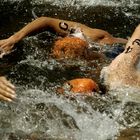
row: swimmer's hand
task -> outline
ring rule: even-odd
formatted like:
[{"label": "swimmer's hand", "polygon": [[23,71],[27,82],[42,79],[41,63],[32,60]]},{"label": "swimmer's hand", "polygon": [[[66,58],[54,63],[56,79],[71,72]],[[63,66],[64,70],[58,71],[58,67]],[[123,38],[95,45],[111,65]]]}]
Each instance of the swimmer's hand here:
[{"label": "swimmer's hand", "polygon": [[13,48],[15,43],[17,42],[15,40],[12,36],[6,39],[0,40],[0,57],[2,58],[3,55],[9,54],[12,50],[12,48]]},{"label": "swimmer's hand", "polygon": [[15,90],[14,84],[13,86],[5,77],[1,76],[0,77],[0,100],[2,100],[10,102],[16,97]]}]

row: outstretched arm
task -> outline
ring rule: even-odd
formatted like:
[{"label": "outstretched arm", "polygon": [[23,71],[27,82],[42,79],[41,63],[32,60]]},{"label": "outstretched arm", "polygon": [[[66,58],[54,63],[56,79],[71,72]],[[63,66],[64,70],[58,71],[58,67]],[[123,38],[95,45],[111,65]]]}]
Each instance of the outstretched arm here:
[{"label": "outstretched arm", "polygon": [[19,42],[22,39],[31,33],[32,33],[39,30],[44,29],[51,28],[58,33],[63,36],[68,34],[68,29],[70,26],[74,26],[75,25],[76,27],[76,23],[75,22],[65,21],[58,19],[51,18],[47,17],[41,17],[29,23],[24,27],[13,35],[6,39],[0,40],[0,47],[4,52],[9,53],[13,47],[15,43]]}]

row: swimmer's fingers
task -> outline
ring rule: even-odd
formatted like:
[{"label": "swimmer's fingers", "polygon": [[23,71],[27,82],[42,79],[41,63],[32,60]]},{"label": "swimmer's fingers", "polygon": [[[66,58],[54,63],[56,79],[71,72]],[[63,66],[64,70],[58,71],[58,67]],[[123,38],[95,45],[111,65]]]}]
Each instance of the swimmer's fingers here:
[{"label": "swimmer's fingers", "polygon": [[9,54],[14,50],[12,50],[14,46],[15,45],[10,45],[12,46],[8,46],[4,47],[3,52],[1,52],[5,55]]},{"label": "swimmer's fingers", "polygon": [[5,40],[0,40],[0,49],[1,53],[6,53],[6,54],[11,52],[11,51],[14,46],[14,44],[12,40],[8,39],[3,39]]},{"label": "swimmer's fingers", "polygon": [[8,43],[1,45],[0,48],[7,53],[7,52],[11,52],[11,51],[14,46],[14,44],[6,44]]},{"label": "swimmer's fingers", "polygon": [[12,102],[12,99],[8,97],[4,96],[6,95],[1,94],[2,91],[0,91],[0,100],[9,101],[7,102]]},{"label": "swimmer's fingers", "polygon": [[4,39],[0,40],[0,47],[1,47],[5,44],[7,44],[8,40],[9,39]]},{"label": "swimmer's fingers", "polygon": [[16,96],[15,91],[15,87],[8,81],[7,81],[5,77],[0,77],[0,99],[3,100],[8,101],[12,101]]},{"label": "swimmer's fingers", "polygon": [[15,89],[15,87],[12,83],[11,85],[11,82],[10,82],[3,76],[0,77],[0,82],[1,82],[7,86],[12,89]]}]

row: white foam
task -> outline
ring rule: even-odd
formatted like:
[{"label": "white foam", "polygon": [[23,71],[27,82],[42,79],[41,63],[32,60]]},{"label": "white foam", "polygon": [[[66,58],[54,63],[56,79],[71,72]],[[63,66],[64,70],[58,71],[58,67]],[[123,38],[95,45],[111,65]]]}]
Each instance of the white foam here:
[{"label": "white foam", "polygon": [[[79,113],[75,110],[77,110],[77,106],[76,104],[72,104],[69,100],[62,98],[58,98],[55,94],[51,95],[47,93],[50,91],[44,91],[37,89],[27,89],[23,91],[19,89],[21,95],[18,99],[19,101],[15,104],[15,108],[13,104],[13,106],[16,111],[19,110],[19,113],[15,115],[17,116],[12,121],[12,131],[19,129],[29,133],[37,129],[38,126],[33,124],[34,121],[32,120],[35,117],[32,117],[31,112],[33,113],[33,111],[35,104],[40,103],[44,103],[45,105],[50,104],[56,106],[56,107],[72,117],[75,121],[77,126],[80,130],[68,129],[62,124],[61,123],[61,119],[59,123],[59,118],[55,118],[56,116],[54,113],[54,119],[52,120],[47,120],[47,113],[46,115],[40,114],[44,112],[42,112],[38,111],[37,116],[40,117],[40,121],[36,124],[40,125],[42,119],[43,119],[47,121],[43,122],[49,127],[49,131],[48,129],[46,133],[57,138],[63,138],[61,139],[67,138],[71,140],[75,139],[78,140],[100,140],[113,139],[118,133],[119,129],[119,125],[115,119],[109,117],[107,114],[98,112],[99,111],[94,111],[90,105],[84,102],[81,98],[77,99],[78,105],[78,106],[82,108],[86,108],[87,112],[83,112]],[[26,122],[26,118],[32,119],[28,121],[27,120]],[[41,128],[46,131],[44,126],[44,128]],[[70,138],[70,137],[74,137],[75,138]]]},{"label": "white foam", "polygon": [[[127,1],[122,0],[116,1],[118,0],[112,1],[114,0],[35,0],[31,2],[34,4],[40,4],[51,3],[52,5],[63,6],[95,6],[99,5],[110,6],[127,6],[131,7],[140,5],[139,4],[139,1],[137,0],[125,0]],[[21,0],[9,0],[9,1],[13,2],[18,1],[16,2],[21,2]],[[6,1],[7,1],[7,0],[3,0]],[[22,0],[23,1],[25,0]]]}]

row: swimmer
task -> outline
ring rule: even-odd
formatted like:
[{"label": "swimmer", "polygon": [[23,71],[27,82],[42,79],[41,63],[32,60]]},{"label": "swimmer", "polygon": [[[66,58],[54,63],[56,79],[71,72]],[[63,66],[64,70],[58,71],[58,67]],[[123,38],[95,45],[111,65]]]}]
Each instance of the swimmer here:
[{"label": "swimmer", "polygon": [[[112,35],[105,31],[100,29],[93,29],[83,24],[76,22],[64,20],[47,17],[40,17],[28,24],[20,30],[8,38],[6,39],[0,40],[0,48],[4,54],[2,54],[2,56],[11,52],[15,44],[16,43],[23,39],[25,37],[36,31],[43,29],[52,29],[61,36],[64,37],[70,35],[68,34],[73,34],[73,33],[77,28],[87,37],[94,42],[101,44],[101,45],[106,44],[110,44],[121,43],[126,44],[127,42],[127,40],[126,39],[113,37]],[[83,50],[81,53],[82,54],[86,52],[84,50],[86,46],[84,44]],[[6,98],[2,96],[2,99],[8,100],[10,98]],[[12,99],[12,96],[9,97]],[[84,42],[82,43],[83,45],[84,43]]]},{"label": "swimmer", "polygon": [[105,31],[100,29],[91,28],[83,24],[76,22],[64,20],[54,18],[46,17],[40,17],[28,24],[20,30],[8,38],[6,39],[0,40],[0,47],[3,51],[6,54],[10,53],[12,49],[13,48],[15,43],[19,42],[21,40],[25,37],[32,33],[41,29],[52,29],[56,32],[61,36],[64,37],[68,35],[68,34],[73,32],[74,29],[80,28],[84,35],[90,38],[92,41],[103,45],[104,44],[110,44],[121,43],[126,44],[127,42],[127,40],[126,39],[113,37],[112,35]]},{"label": "swimmer", "polygon": [[101,72],[101,79],[103,79],[104,84],[110,87],[108,88],[111,89],[116,89],[120,87],[132,87],[140,89],[140,25],[138,25],[131,37],[126,45],[125,50],[113,60],[109,66],[103,68]]},{"label": "swimmer", "polygon": [[16,97],[15,90],[14,84],[13,86],[5,77],[1,76],[0,77],[0,100],[2,100],[10,102]]}]

